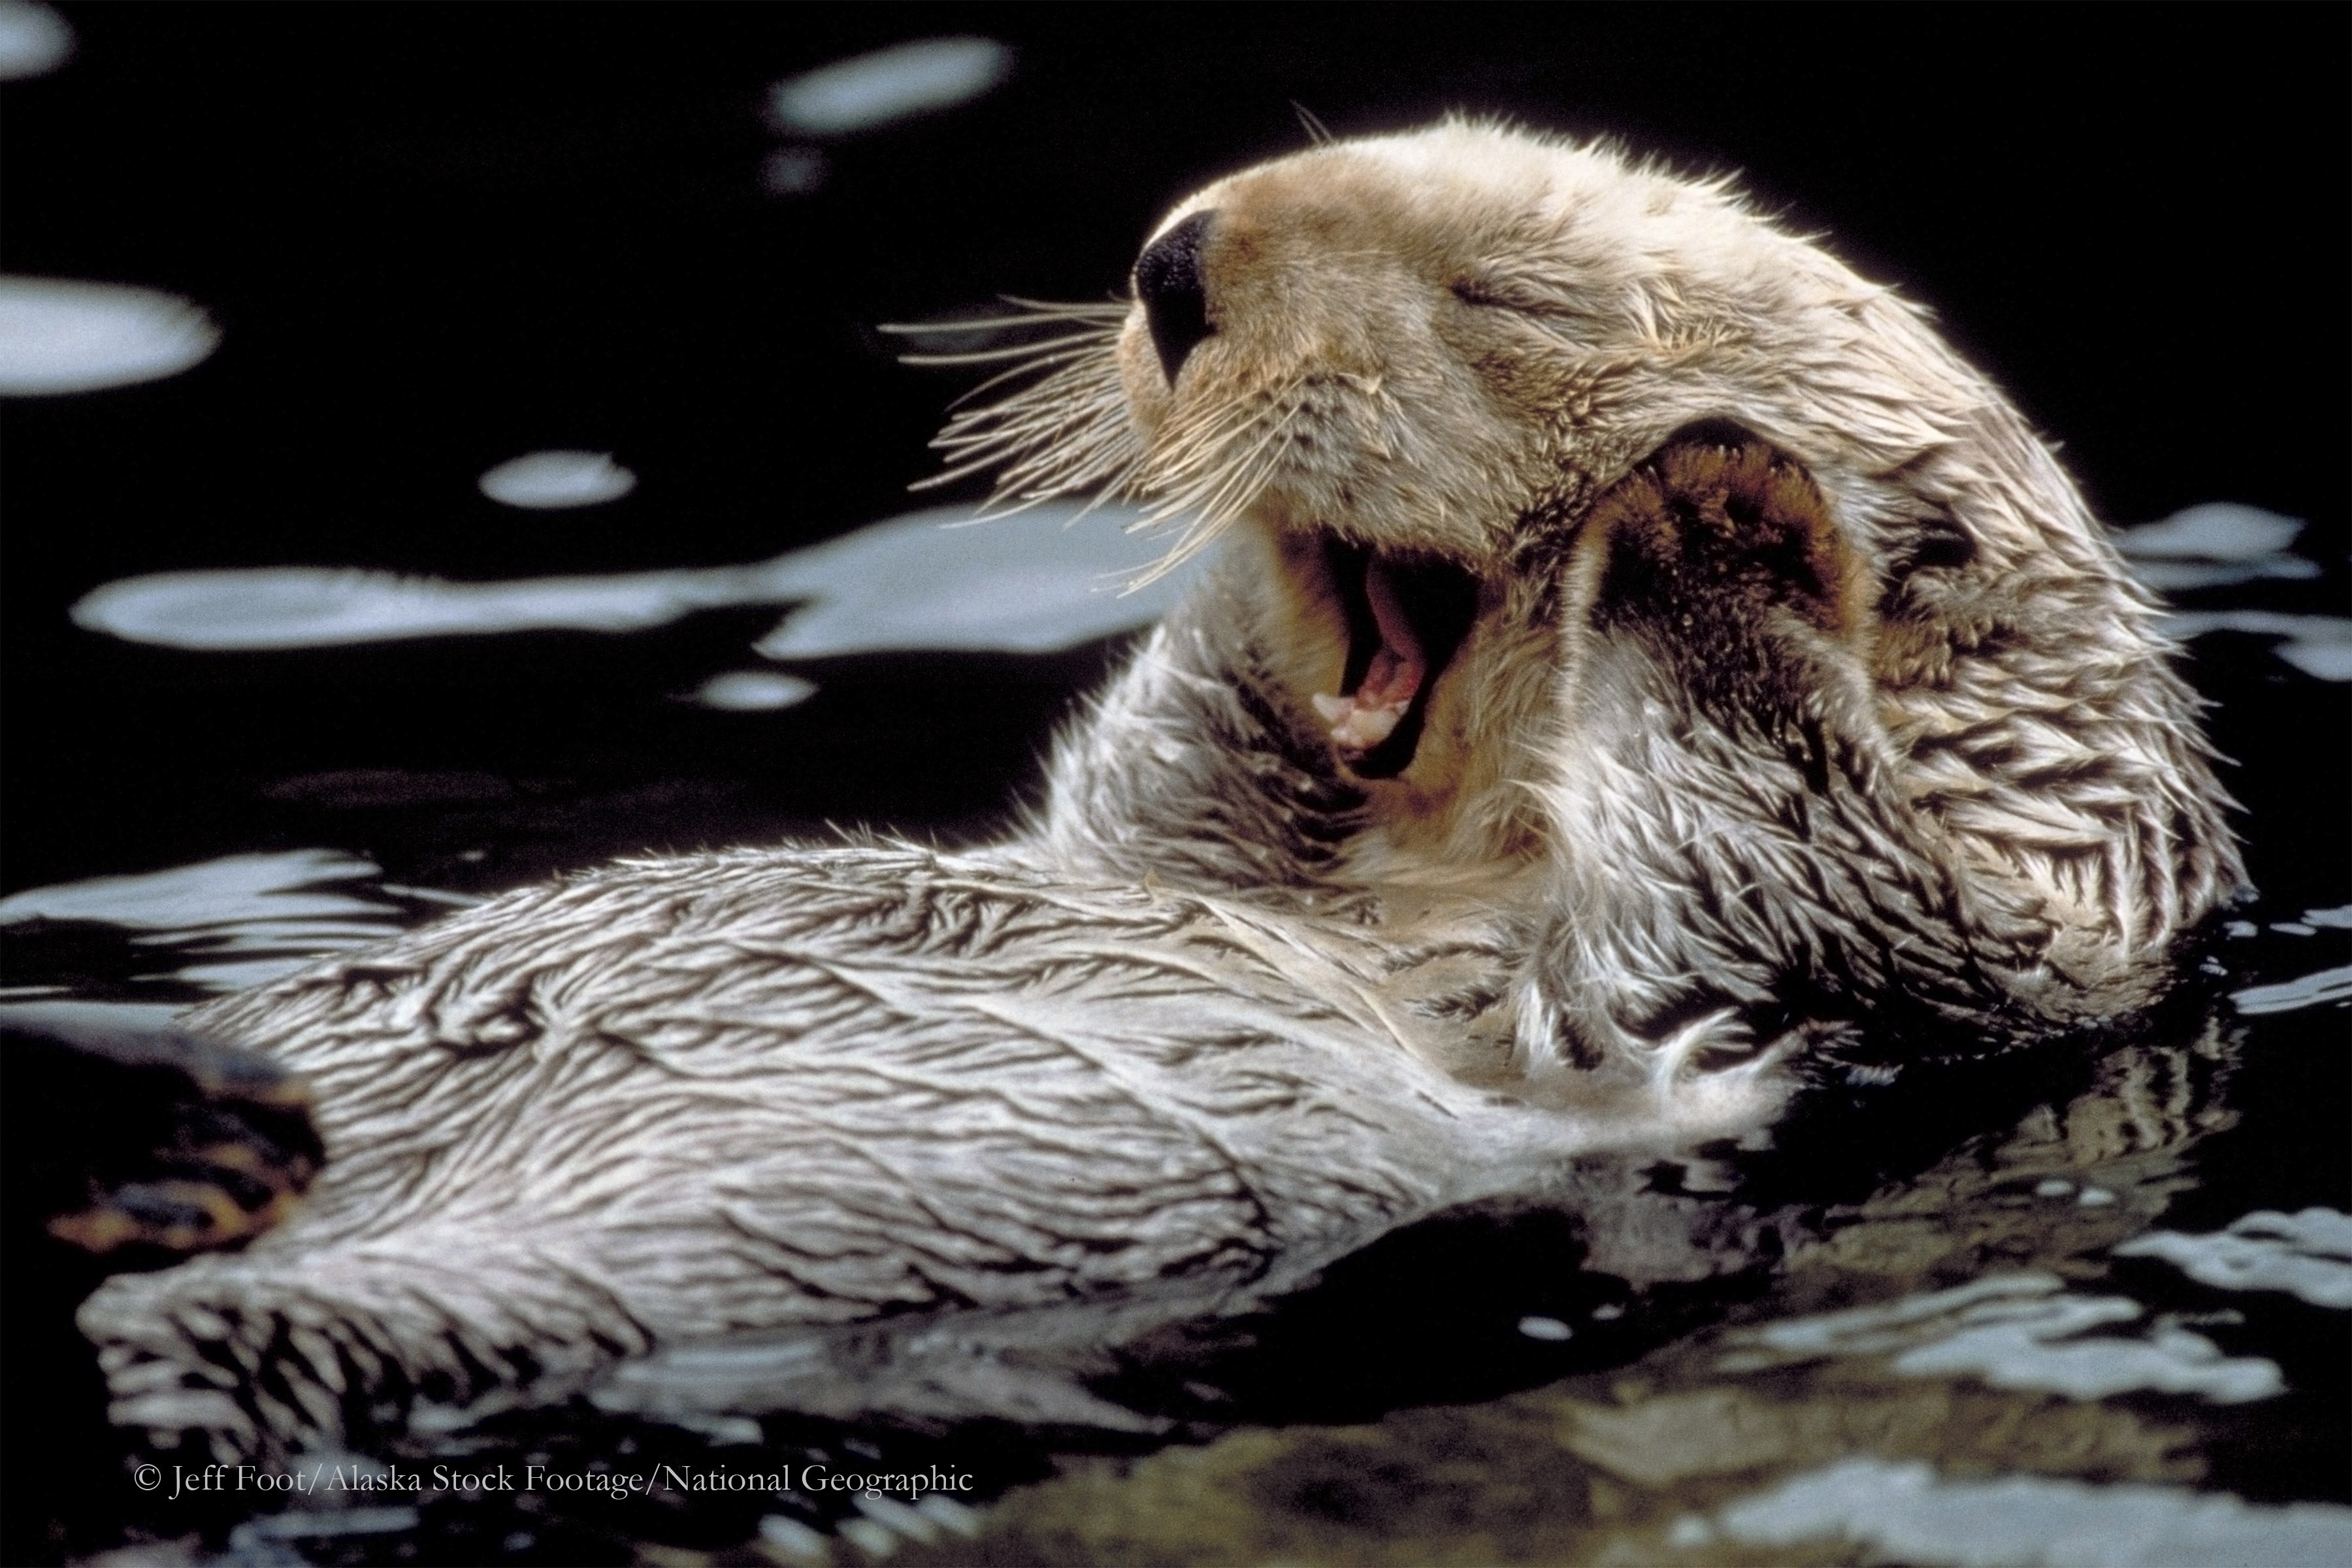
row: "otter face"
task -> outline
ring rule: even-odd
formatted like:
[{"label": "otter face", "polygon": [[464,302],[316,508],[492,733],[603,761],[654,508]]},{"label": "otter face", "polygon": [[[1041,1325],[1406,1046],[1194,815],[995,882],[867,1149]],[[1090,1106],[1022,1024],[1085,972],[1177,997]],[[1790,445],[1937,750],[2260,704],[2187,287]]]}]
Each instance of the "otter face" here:
[{"label": "otter face", "polygon": [[1457,124],[1412,137],[1327,145],[1223,180],[1178,206],[1141,250],[1115,348],[1119,384],[1139,444],[1138,486],[1193,513],[1196,537],[1237,521],[1258,531],[1271,549],[1285,606],[1276,664],[1303,717],[1328,734],[1336,760],[1372,795],[1374,815],[1428,826],[1506,782],[1541,717],[1547,693],[1514,674],[1560,605],[1533,583],[1560,581],[1567,545],[1601,490],[1689,420],[1770,404],[1728,374],[1757,251],[1791,248],[1714,193],[1580,152]]},{"label": "otter face", "polygon": [[[1045,374],[948,426],[949,476],[995,468],[1000,500],[1091,489],[1143,499],[1180,532],[1168,564],[1229,533],[1244,551],[1196,621],[1217,639],[1213,666],[1364,803],[1335,862],[1360,881],[1506,875],[1544,860],[1583,909],[1626,910],[1652,886],[1698,902],[1658,921],[1716,919],[1720,888],[1780,888],[1797,902],[1820,897],[1778,844],[1869,883],[1897,859],[2023,932],[1988,963],[2034,969],[2010,948],[2042,942],[2071,977],[2126,973],[2236,884],[2238,866],[2186,689],[2166,668],[2150,612],[2064,473],[2011,405],[1900,299],[1750,212],[1723,181],[1694,182],[1600,149],[1457,121],[1412,134],[1319,145],[1218,181],[1174,208],[1141,247],[1124,305],[1041,308],[1066,333],[1004,354]],[[1735,863],[1693,868],[1676,857],[1700,843],[1736,846]],[[1823,921],[1877,931],[1879,913],[1824,910]],[[1624,940],[1656,962],[1681,939]]]}]

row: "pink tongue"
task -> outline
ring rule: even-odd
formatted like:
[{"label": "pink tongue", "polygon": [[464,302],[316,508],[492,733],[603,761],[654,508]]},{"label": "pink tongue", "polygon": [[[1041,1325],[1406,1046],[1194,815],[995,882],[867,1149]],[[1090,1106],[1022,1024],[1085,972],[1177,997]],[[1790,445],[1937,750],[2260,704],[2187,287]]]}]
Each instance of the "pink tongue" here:
[{"label": "pink tongue", "polygon": [[1360,754],[1379,745],[1393,732],[1419,689],[1426,672],[1424,654],[1395,592],[1385,565],[1376,558],[1368,564],[1364,590],[1381,639],[1355,693],[1349,696],[1315,695],[1314,706],[1329,725],[1332,741],[1344,753]]}]

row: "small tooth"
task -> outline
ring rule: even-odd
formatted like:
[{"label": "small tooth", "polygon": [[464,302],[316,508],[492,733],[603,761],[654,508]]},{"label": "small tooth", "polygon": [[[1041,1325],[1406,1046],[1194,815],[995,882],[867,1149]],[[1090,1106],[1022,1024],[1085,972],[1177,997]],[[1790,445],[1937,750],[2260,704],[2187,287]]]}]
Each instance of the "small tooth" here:
[{"label": "small tooth", "polygon": [[1345,723],[1334,728],[1334,739],[1358,749],[1368,750],[1386,740],[1396,729],[1402,716],[1402,708],[1394,706],[1385,706],[1378,708],[1357,709]]},{"label": "small tooth", "polygon": [[1311,701],[1318,713],[1329,724],[1339,725],[1354,709],[1353,699],[1319,693],[1312,696]]}]

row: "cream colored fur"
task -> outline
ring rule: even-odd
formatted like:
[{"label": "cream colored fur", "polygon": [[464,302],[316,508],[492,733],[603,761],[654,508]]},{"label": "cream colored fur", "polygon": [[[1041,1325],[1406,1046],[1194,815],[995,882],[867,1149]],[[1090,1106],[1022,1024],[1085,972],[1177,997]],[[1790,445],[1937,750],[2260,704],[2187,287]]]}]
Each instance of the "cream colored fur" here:
[{"label": "cream colored fur", "polygon": [[[1218,182],[1170,216],[1206,215],[1199,263],[1210,331],[1169,379],[1143,310],[1062,309],[1042,380],[950,426],[961,468],[1000,467],[1008,497],[1100,487],[1154,497],[1223,559],[1058,743],[1041,809],[1011,841],[965,853],[803,847],[624,866],[520,894],[196,1014],[194,1026],[278,1055],[313,1078],[330,1162],[305,1210],[245,1252],[108,1282],[83,1309],[125,1424],[241,1455],[397,1438],[516,1404],[571,1397],[683,1417],[778,1409],[1129,1422],[1067,1375],[1102,1348],[1186,1313],[1243,1310],[1394,1226],[1483,1196],[1560,1194],[1578,1158],[1752,1131],[1803,1073],[2006,1047],[2144,1002],[2162,985],[2172,942],[2240,879],[2194,710],[2137,592],[2050,451],[1907,303],[1751,213],[1723,182],[1695,183],[1594,147],[1453,122],[1413,135],[1324,145]],[[1333,542],[1465,574],[1476,619],[1432,686],[1420,745],[1395,777],[1364,777],[1329,742],[1311,699],[1336,689],[1349,645]]]}]

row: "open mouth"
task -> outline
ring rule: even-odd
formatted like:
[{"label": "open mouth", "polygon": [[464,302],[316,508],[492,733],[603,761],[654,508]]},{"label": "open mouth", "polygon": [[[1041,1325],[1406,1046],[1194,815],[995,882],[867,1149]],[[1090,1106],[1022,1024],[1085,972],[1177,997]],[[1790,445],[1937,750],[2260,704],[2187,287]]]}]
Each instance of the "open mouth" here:
[{"label": "open mouth", "polygon": [[1318,693],[1311,700],[1344,763],[1360,778],[1393,778],[1412,762],[1423,729],[1431,691],[1466,635],[1475,615],[1478,585],[1465,572],[1442,563],[1378,554],[1369,549],[1332,540],[1326,542],[1325,563],[1349,626],[1349,649],[1339,694]]}]

